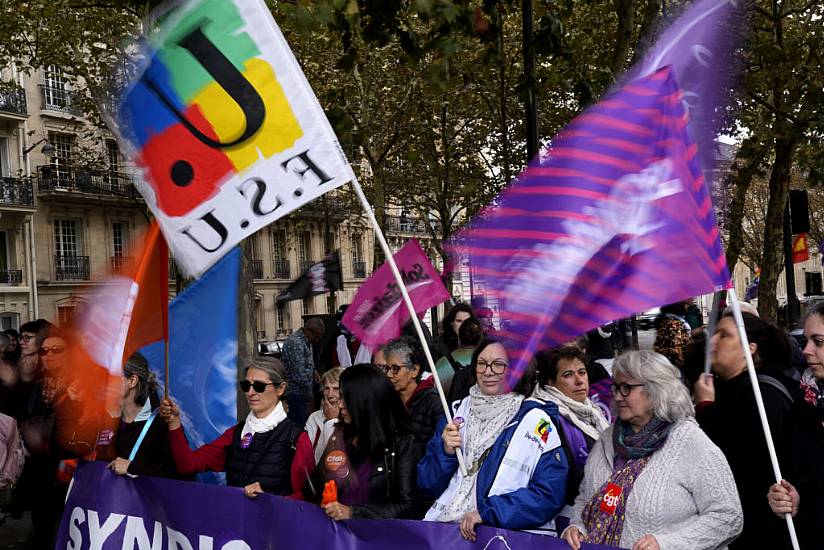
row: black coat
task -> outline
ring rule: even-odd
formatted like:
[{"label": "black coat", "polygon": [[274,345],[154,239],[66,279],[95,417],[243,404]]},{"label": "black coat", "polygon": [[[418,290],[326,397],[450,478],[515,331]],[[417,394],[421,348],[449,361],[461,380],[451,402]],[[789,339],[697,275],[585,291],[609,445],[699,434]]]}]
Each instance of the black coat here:
[{"label": "black coat", "polygon": [[410,413],[413,434],[421,455],[425,454],[426,445],[434,434],[440,417],[444,415],[442,404],[436,390],[430,387],[415,392],[410,399],[407,407]]},{"label": "black coat", "polygon": [[822,547],[821,531],[824,526],[824,423],[824,413],[801,400],[796,408],[792,438],[792,463],[790,471],[784,475],[796,488],[800,496],[799,512],[795,519],[795,524],[801,548],[804,550]]},{"label": "black coat", "polygon": [[[352,518],[365,519],[398,519],[411,518],[413,514],[417,464],[420,457],[413,435],[396,435],[393,439],[391,445],[377,456],[372,458],[373,468],[368,477],[368,503],[352,505]],[[326,476],[324,469],[324,458],[322,458],[310,481],[304,488],[304,496],[308,501],[320,502]]]},{"label": "black coat", "polygon": [[[730,549],[747,550],[758,548],[782,549],[787,545],[789,538],[785,522],[771,511],[766,496],[775,478],[748,373],[746,371],[727,381],[716,381],[716,400],[714,404],[700,408],[696,415],[699,425],[726,456],[736,482],[744,514],[744,528],[740,537],[730,544]],[[780,390],[768,383],[759,382],[766,412],[782,472],[790,466],[790,442],[793,402]],[[792,383],[778,372],[770,369],[758,369],[759,373],[780,381],[787,388],[793,399],[797,398],[797,390]]]}]

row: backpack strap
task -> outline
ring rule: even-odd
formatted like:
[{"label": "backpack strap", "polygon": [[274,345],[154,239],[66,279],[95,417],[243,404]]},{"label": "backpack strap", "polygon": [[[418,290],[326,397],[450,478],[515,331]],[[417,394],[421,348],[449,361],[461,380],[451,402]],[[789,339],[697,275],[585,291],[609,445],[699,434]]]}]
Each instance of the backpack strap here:
[{"label": "backpack strap", "polygon": [[789,402],[792,405],[796,402],[786,387],[779,381],[772,377],[768,375],[759,373],[757,376],[758,381],[778,390]]},{"label": "backpack strap", "polygon": [[455,372],[457,372],[464,369],[464,366],[457,362],[452,355],[452,352],[448,352],[444,357],[446,358],[452,367]]}]

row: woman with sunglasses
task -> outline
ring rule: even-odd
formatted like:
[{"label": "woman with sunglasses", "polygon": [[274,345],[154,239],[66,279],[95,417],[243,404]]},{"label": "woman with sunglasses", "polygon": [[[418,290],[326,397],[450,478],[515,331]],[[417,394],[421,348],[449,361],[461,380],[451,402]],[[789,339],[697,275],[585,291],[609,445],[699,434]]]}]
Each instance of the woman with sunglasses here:
[{"label": "woman with sunglasses", "polygon": [[161,403],[160,414],[168,423],[172,452],[179,474],[190,474],[208,471],[226,471],[228,486],[242,487],[246,497],[254,498],[262,492],[301,499],[301,491],[308,475],[314,468],[314,456],[311,443],[303,427],[295,424],[288,418],[281,398],[286,388],[286,373],[281,361],[270,357],[258,357],[245,365],[243,378],[238,385],[244,394],[250,411],[245,420],[227,430],[218,439],[195,450],[191,449],[182,430],[178,407],[168,399]]},{"label": "woman with sunglasses", "polygon": [[680,372],[663,355],[650,351],[630,351],[619,356],[613,364],[613,405],[618,418],[615,424],[603,432],[588,457],[578,496],[573,507],[570,524],[561,536],[576,550],[585,542],[637,550],[688,548],[692,550],[724,549],[742,530],[743,517],[734,479],[723,454],[698,426],[693,417],[694,409],[686,388],[680,381]]},{"label": "woman with sunglasses", "polygon": [[[472,358],[471,366],[477,381],[470,389],[469,396],[454,405],[454,421],[448,424],[442,419],[436,434],[428,443],[426,455],[418,466],[418,488],[437,499],[425,516],[425,521],[458,522],[461,535],[469,541],[476,541],[476,526],[480,524],[511,529],[532,529],[541,527],[557,515],[564,503],[568,465],[557,430],[558,410],[555,404],[535,399],[526,399],[520,392],[504,392],[505,373],[509,365],[509,357],[503,344],[496,340],[485,340],[479,344]],[[466,476],[460,471],[456,455],[456,448],[462,448],[467,469]]]},{"label": "woman with sunglasses", "polygon": [[158,384],[144,356],[135,352],[124,364],[120,405],[121,409],[120,419],[115,432],[98,438],[98,445],[97,459],[109,461],[109,469],[120,475],[128,474],[170,478],[179,478],[171,452],[167,425],[157,418],[160,402],[157,392]]},{"label": "woman with sunglasses", "polygon": [[324,503],[323,508],[328,517],[336,521],[354,518],[401,519],[412,517],[414,501],[415,469],[419,456],[409,425],[409,416],[398,395],[383,372],[372,364],[359,364],[345,369],[340,378],[340,419],[318,466],[304,492],[308,499],[319,503],[328,483],[334,483],[337,497],[331,502]]}]

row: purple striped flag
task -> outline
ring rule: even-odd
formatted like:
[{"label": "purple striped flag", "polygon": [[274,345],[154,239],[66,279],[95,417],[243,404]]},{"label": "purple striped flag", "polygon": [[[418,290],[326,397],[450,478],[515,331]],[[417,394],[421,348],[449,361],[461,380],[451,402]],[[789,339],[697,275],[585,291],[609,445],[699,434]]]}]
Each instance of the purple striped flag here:
[{"label": "purple striped flag", "polygon": [[484,284],[491,299],[497,301],[502,323],[497,335],[507,341],[512,366],[506,379],[510,387],[518,380],[535,350],[564,343],[601,324],[640,311],[715,290],[728,284],[729,276],[709,193],[698,162],[697,149],[687,130],[688,119],[672,69],[666,67],[627,83],[576,118],[492,205],[447,244],[454,254],[469,255],[475,280]]}]

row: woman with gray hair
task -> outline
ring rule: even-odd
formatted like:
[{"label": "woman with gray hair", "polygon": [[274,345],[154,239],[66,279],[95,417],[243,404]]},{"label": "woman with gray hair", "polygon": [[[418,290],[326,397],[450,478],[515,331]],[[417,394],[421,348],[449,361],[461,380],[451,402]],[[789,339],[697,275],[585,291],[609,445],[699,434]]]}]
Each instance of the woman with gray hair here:
[{"label": "woman with gray hair", "polygon": [[242,487],[246,497],[254,498],[262,492],[301,499],[304,482],[315,467],[314,455],[310,441],[304,429],[288,419],[281,399],[286,389],[286,371],[279,359],[267,357],[258,357],[244,365],[244,375],[238,384],[248,403],[250,411],[245,420],[225,431],[219,438],[196,449],[191,449],[181,426],[179,409],[171,400],[162,400],[160,414],[168,424],[172,451],[179,474],[191,474],[207,471],[226,472],[228,486]]},{"label": "woman with gray hair", "polygon": [[604,432],[589,455],[569,526],[562,536],[574,550],[580,548],[582,542],[617,546],[634,550],[688,549],[695,550],[723,549],[742,531],[743,515],[734,479],[724,455],[700,429],[694,419],[694,408],[685,386],[680,382],[678,370],[663,356],[653,351],[632,351],[619,356],[613,366],[613,404],[618,420]]}]

